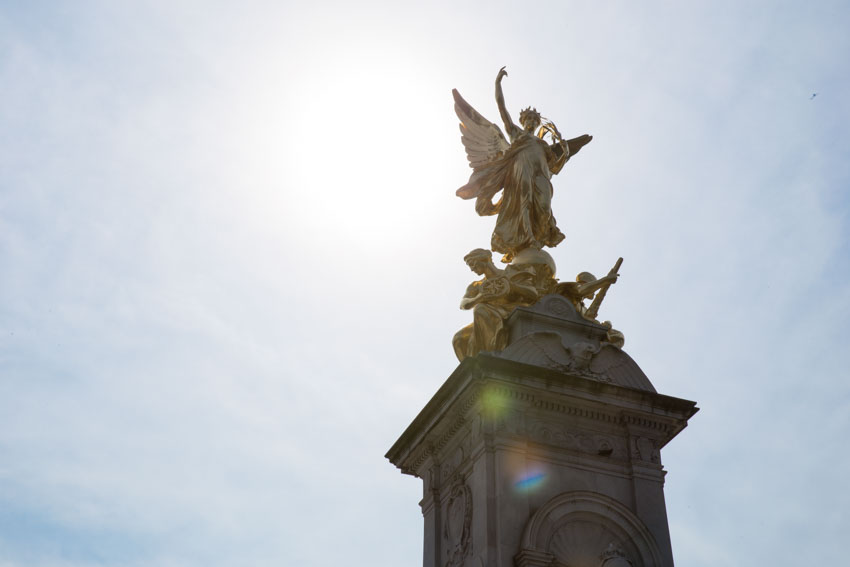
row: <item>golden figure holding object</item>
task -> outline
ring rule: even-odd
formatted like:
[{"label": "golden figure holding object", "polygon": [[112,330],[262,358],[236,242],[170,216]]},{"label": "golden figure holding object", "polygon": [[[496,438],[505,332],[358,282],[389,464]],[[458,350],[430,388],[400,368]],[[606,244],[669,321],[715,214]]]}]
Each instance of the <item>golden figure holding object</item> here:
[{"label": "golden figure holding object", "polygon": [[[507,141],[498,126],[487,120],[463,99],[457,90],[453,90],[456,113],[461,122],[460,128],[469,163],[473,170],[468,183],[456,191],[462,199],[476,199],[476,210],[481,216],[498,215],[491,241],[492,250],[504,254],[503,262],[508,263],[523,249],[532,248],[539,250],[545,246],[554,247],[565,238],[558,228],[551,209],[553,190],[550,178],[561,171],[565,163],[593,138],[588,134],[564,141],[555,126],[550,120],[543,125],[541,114],[530,107],[520,113],[520,127],[513,122],[506,108],[501,83],[507,73],[503,66],[496,78],[496,101],[506,130],[511,141]],[[554,142],[548,145],[542,138],[548,133]],[[501,198],[494,204],[493,199],[499,191],[503,191]]]},{"label": "golden figure holding object", "polygon": [[[621,257],[607,276],[597,280],[590,272],[580,272],[575,282],[557,283],[553,258],[542,248],[556,246],[565,238],[557,225],[551,206],[553,191],[551,176],[559,173],[567,161],[593,138],[587,134],[565,141],[554,123],[543,118],[536,109],[529,107],[520,112],[518,127],[506,109],[501,83],[507,73],[503,66],[495,80],[496,100],[510,143],[497,125],[487,120],[462,98],[456,89],[452,91],[464,146],[472,173],[467,184],[455,192],[462,199],[475,199],[475,211],[482,216],[498,215],[491,239],[492,250],[503,254],[502,261],[508,265],[502,270],[493,265],[491,250],[480,249],[472,250],[464,259],[472,271],[484,277],[469,284],[460,306],[473,312],[473,322],[456,333],[453,340],[454,351],[460,360],[483,351],[500,351],[507,345],[506,321],[516,307],[533,305],[546,294],[557,293],[569,299],[580,317],[608,328],[607,342],[622,347],[624,337],[607,322],[599,323],[596,319],[599,307],[611,284],[617,281]],[[584,299],[593,299],[589,308],[584,305]],[[502,197],[492,202],[500,191]]]}]

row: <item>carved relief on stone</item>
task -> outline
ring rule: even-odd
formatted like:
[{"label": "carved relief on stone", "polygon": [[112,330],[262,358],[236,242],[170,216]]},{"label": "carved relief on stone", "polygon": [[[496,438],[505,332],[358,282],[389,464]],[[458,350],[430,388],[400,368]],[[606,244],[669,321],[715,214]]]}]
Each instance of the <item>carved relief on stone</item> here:
[{"label": "carved relief on stone", "polygon": [[470,547],[472,512],[472,495],[468,486],[464,483],[459,481],[454,486],[446,503],[444,527],[444,538],[446,553],[445,567],[458,567],[462,565]]},{"label": "carved relief on stone", "polygon": [[558,296],[550,296],[546,298],[542,307],[544,311],[560,317],[569,317],[573,311],[569,302]]},{"label": "carved relief on stone", "polygon": [[[654,392],[655,390],[648,378],[632,359],[620,348],[608,343],[596,344],[590,341],[566,339],[556,331],[547,330],[533,332],[514,341],[498,354],[499,357],[546,368],[603,382]],[[555,298],[554,304],[562,300]]]},{"label": "carved relief on stone", "polygon": [[[600,350],[599,345],[584,341],[575,342],[568,346],[564,346],[561,335],[551,331],[543,331],[529,334],[514,343],[504,350],[501,356],[507,358],[601,381],[611,382],[606,373],[598,371],[590,365],[594,357]],[[553,305],[558,306],[560,301],[552,301]]]},{"label": "carved relief on stone", "polygon": [[[601,554],[615,540],[617,549],[622,545],[628,545],[634,547],[631,542],[623,541],[620,533],[601,518],[577,518],[561,525],[553,535],[549,549],[559,562],[565,565],[595,565],[609,567],[621,567],[619,563],[611,562],[616,558],[605,559],[600,563]],[[631,567],[631,563],[627,561],[626,566]]]},{"label": "carved relief on stone", "polygon": [[503,410],[502,413],[495,418],[493,430],[496,432],[505,433],[513,435],[524,435],[526,432],[523,413],[516,410]]},{"label": "carved relief on stone", "polygon": [[[610,381],[606,375],[593,372],[590,367],[590,363],[593,357],[599,350],[599,346],[589,342],[579,341],[565,348],[561,343],[562,352],[557,352],[546,348],[546,343],[540,342],[539,345],[543,351],[552,368],[564,372],[602,381]],[[534,334],[529,337],[534,340]]]},{"label": "carved relief on stone", "polygon": [[458,447],[452,454],[453,455],[441,465],[441,479],[444,484],[452,475],[456,473],[458,469],[464,461],[465,455],[464,451],[462,447]]},{"label": "carved relief on stone", "polygon": [[482,417],[480,414],[476,414],[471,417],[470,429],[470,433],[467,442],[470,447],[481,439],[483,432],[483,428]]},{"label": "carved relief on stone", "polygon": [[541,420],[533,420],[529,422],[528,430],[531,440],[544,444],[551,445],[588,454],[624,459],[627,454],[625,441],[618,437],[597,434],[591,435],[579,433]]},{"label": "carved relief on stone", "polygon": [[596,451],[598,455],[605,456],[611,456],[614,452],[614,446],[612,442],[609,438],[602,436],[595,436],[596,446]]},{"label": "carved relief on stone", "polygon": [[612,542],[604,552],[600,556],[600,567],[632,567],[633,563],[628,558],[624,550]]},{"label": "carved relief on stone", "polygon": [[593,372],[590,366],[591,361],[594,355],[601,349],[592,343],[581,341],[572,344],[566,348],[571,360],[568,369],[581,375],[589,375],[597,379],[604,381],[611,381],[603,375]]},{"label": "carved relief on stone", "polygon": [[608,567],[655,567],[663,564],[660,551],[654,538],[642,521],[627,507],[607,496],[589,491],[570,491],[553,497],[532,515],[522,535],[519,553],[514,560],[518,567],[550,567],[554,565]]},{"label": "carved relief on stone", "polygon": [[656,464],[660,464],[660,452],[657,446],[657,442],[653,439],[643,436],[636,436],[632,438],[632,455],[635,460]]}]

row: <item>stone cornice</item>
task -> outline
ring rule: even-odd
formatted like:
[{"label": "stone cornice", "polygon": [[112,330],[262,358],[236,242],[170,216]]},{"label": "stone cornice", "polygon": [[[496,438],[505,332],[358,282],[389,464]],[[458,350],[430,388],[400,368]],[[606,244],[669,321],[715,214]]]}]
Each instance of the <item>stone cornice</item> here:
[{"label": "stone cornice", "polygon": [[386,457],[405,473],[420,476],[420,467],[431,456],[439,463],[441,453],[459,431],[470,423],[470,411],[480,400],[482,390],[494,391],[523,411],[533,409],[543,414],[556,413],[581,419],[601,422],[656,437],[659,450],[685,427],[689,418],[698,411],[694,402],[651,392],[595,381],[583,377],[481,354],[463,361],[446,381],[387,453]]}]

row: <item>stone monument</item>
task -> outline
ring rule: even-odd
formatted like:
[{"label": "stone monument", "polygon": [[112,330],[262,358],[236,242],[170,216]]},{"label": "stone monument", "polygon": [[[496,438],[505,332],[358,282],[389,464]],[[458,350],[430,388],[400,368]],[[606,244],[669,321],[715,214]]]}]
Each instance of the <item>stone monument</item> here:
[{"label": "stone monument", "polygon": [[564,238],[551,211],[552,176],[592,138],[586,135],[564,141],[555,125],[530,107],[520,113],[520,127],[513,123],[505,105],[500,81],[507,75],[503,67],[496,78],[496,100],[511,143],[496,125],[482,117],[457,92],[453,91],[463,142],[473,172],[468,183],[456,192],[463,199],[475,199],[479,215],[498,215],[491,241],[491,251],[502,253],[505,269],[495,267],[490,249],[473,249],[464,259],[472,271],[483,277],[467,286],[460,308],[472,310],[472,323],[457,332],[452,342],[460,364],[385,455],[402,472],[423,479],[423,498],[420,503],[425,522],[424,567],[673,567],[673,558],[663,492],[664,476],[660,452],[698,410],[693,402],[660,394],[624,349],[624,335],[596,317],[609,287],[618,280],[622,257],[602,279],[581,271],[574,282],[558,282],[553,258],[542,248],[557,246]]}]

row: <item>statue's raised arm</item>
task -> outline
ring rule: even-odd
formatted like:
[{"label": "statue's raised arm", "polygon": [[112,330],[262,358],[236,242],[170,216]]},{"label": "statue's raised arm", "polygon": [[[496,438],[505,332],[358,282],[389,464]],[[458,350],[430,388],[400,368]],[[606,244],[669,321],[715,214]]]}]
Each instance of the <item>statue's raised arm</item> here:
[{"label": "statue's raised arm", "polygon": [[511,140],[514,140],[522,131],[512,120],[508,111],[507,110],[501,85],[502,78],[508,76],[505,67],[502,67],[497,76],[495,83],[495,97],[505,129]]}]

